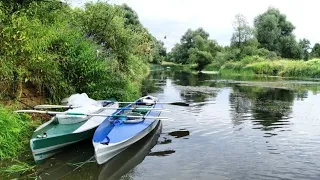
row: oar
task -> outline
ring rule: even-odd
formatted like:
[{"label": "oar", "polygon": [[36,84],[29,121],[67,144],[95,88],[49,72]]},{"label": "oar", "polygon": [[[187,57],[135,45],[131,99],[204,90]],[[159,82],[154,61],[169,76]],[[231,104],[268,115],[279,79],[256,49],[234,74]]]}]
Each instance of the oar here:
[{"label": "oar", "polygon": [[[185,106],[194,106],[206,104],[214,104],[209,102],[195,103],[188,103],[180,101],[176,101],[178,102],[156,102],[156,104],[168,104],[172,105]],[[135,103],[137,102],[116,102],[120,104],[126,104]],[[141,104],[144,102],[138,102],[137,104],[141,103]]]},{"label": "oar", "polygon": [[[185,102],[179,101],[175,102],[157,102],[157,104],[168,104],[172,105],[185,106],[190,106],[190,104]],[[116,103],[123,104],[127,104],[136,103],[134,102],[118,102],[114,101]],[[60,102],[64,103],[67,103],[69,98],[65,98]]]},{"label": "oar", "polygon": [[81,106],[73,106],[69,105],[71,106],[61,105],[49,105],[43,104],[45,105],[38,105],[33,108],[38,109],[47,109],[62,108],[78,108]]},{"label": "oar", "polygon": [[54,115],[58,114],[73,115],[79,115],[92,116],[96,116],[109,117],[107,116],[116,117],[120,117],[137,118],[156,119],[170,119],[167,117],[163,117],[145,116],[131,116],[121,115],[103,114],[88,114],[84,113],[68,112],[62,112],[48,111],[30,110],[18,110],[14,112],[21,113],[38,113]]},{"label": "oar", "polygon": [[[159,111],[170,112],[170,110],[169,109],[157,108],[125,108],[109,107],[102,107],[99,109],[114,109],[118,110],[116,109],[129,110],[150,110]],[[38,109],[47,109],[64,108],[78,108],[82,106],[72,106],[56,105],[38,105],[33,108]]]},{"label": "oar", "polygon": [[[185,106],[189,106],[191,105],[185,102],[156,102],[156,104],[168,104],[172,105]],[[123,104],[127,104],[136,103],[136,102],[117,102],[115,103]],[[139,103],[143,104],[143,102],[137,102],[138,103],[136,104],[141,104]]]}]

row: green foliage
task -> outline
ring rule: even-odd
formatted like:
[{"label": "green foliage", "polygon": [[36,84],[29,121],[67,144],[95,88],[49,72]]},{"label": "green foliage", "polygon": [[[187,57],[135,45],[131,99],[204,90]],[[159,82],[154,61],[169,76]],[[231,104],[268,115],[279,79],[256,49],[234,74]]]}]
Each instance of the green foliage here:
[{"label": "green foliage", "polygon": [[183,35],[180,41],[180,44],[176,44],[169,55],[169,60],[174,62],[177,63],[186,64],[190,64],[194,63],[198,65],[194,68],[198,71],[201,71],[207,65],[211,63],[213,59],[222,48],[220,47],[216,41],[208,39],[210,35],[201,28],[199,28],[195,30],[194,31],[190,29]]},{"label": "green foliage", "polygon": [[267,50],[268,49],[261,48],[259,50],[258,48],[257,54],[258,56],[267,58],[268,59],[273,59],[277,58],[277,54],[275,52]]},{"label": "green foliage", "polygon": [[72,93],[79,92],[86,92],[89,96],[100,99],[114,97],[120,100],[131,100],[139,96],[142,79],[148,72],[148,62],[161,62],[167,54],[162,42],[157,41],[141,24],[136,13],[127,5],[118,6],[105,3],[87,3],[85,9],[73,9],[57,0],[41,1],[29,1],[11,1],[0,5],[0,28],[1,32],[0,39],[0,75],[0,79],[8,83],[4,93],[14,94],[18,99],[26,85],[32,85],[39,93],[47,96],[51,101],[56,102]]},{"label": "green foliage", "polygon": [[264,57],[254,56],[247,56],[238,61],[225,61],[224,63],[218,64],[217,61],[214,61],[204,69],[208,71],[211,70],[219,70],[221,74],[240,75],[240,74],[245,75],[255,75],[253,74],[260,75],[275,76],[298,77],[309,77],[316,78],[320,77],[320,59],[314,59],[307,61],[299,60],[277,59],[271,60]]},{"label": "green foliage", "polygon": [[296,58],[296,59],[300,58],[299,53],[299,48],[294,36],[293,31],[296,27],[286,19],[286,15],[280,13],[279,9],[273,8],[269,8],[266,12],[257,16],[254,21],[254,25],[256,30],[256,37],[262,48],[268,49],[269,51],[273,51],[285,58]]},{"label": "green foliage", "polygon": [[244,45],[243,44],[253,38],[253,31],[245,17],[241,14],[237,14],[233,23],[234,32],[231,39],[231,46],[234,46],[240,48]]},{"label": "green foliage", "polygon": [[300,58],[306,60],[308,60],[310,57],[309,50],[311,49],[310,45],[311,45],[309,40],[308,40],[304,38],[305,39],[300,40],[298,46],[299,44],[300,52],[301,50],[300,54]]},{"label": "green foliage", "polygon": [[123,4],[119,7],[123,9],[124,13],[125,23],[127,25],[141,26],[141,24],[139,20],[138,14],[130,7],[126,4]]},{"label": "green foliage", "polygon": [[10,110],[1,106],[0,107],[0,145],[1,143],[0,150],[0,159],[15,157],[19,155],[25,146],[29,141],[25,139],[27,136],[28,138],[31,130],[30,117],[26,115],[17,114]]},{"label": "green foliage", "polygon": [[29,171],[35,170],[33,169],[37,166],[32,166],[24,162],[22,162],[17,160],[16,159],[15,164],[14,164],[8,167],[3,169],[4,170],[0,170],[0,172],[2,172],[10,174],[23,174]]},{"label": "green foliage", "polygon": [[319,59],[313,59],[315,60],[306,61],[302,61],[302,60],[298,61],[286,60],[277,60],[273,61],[263,60],[264,61],[249,64],[242,69],[253,71],[256,74],[260,74],[277,76],[298,77],[319,77],[320,69],[319,67],[320,61]]},{"label": "green foliage", "polygon": [[311,55],[312,57],[319,58],[320,56],[320,44],[319,43],[315,43],[314,47],[312,48]]},{"label": "green foliage", "polygon": [[151,52],[153,57],[153,59],[148,61],[151,63],[157,64],[161,64],[161,62],[165,61],[167,57],[167,51],[165,47],[164,48],[164,43],[162,41],[158,41],[156,39],[152,45],[152,47],[153,51]]},{"label": "green foliage", "polygon": [[191,61],[197,64],[197,67],[196,65],[195,70],[199,71],[203,70],[205,66],[206,66],[212,62],[213,58],[210,52],[205,51],[201,51],[197,49],[192,49],[190,53],[190,57]]}]

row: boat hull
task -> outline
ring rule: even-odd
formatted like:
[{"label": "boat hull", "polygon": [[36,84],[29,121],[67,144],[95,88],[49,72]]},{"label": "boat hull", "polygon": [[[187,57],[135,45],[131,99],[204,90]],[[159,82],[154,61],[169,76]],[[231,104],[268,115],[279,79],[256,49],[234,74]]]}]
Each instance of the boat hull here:
[{"label": "boat hull", "polygon": [[38,139],[34,138],[30,140],[30,145],[34,159],[36,163],[40,163],[44,161],[46,159],[62,151],[63,149],[72,144],[91,138],[96,128],[92,128],[83,132],[77,133],[66,134],[64,135],[47,138]]},{"label": "boat hull", "polygon": [[160,121],[161,120],[152,120],[153,122],[145,129],[139,133],[135,136],[131,138],[121,142],[117,143],[111,143],[107,145],[106,145],[99,143],[93,142],[94,147],[95,151],[95,157],[98,164],[102,164],[105,163],[123,151],[136,142],[143,138],[151,132],[157,126]]},{"label": "boat hull", "polygon": [[136,166],[142,162],[149,153],[153,147],[157,144],[158,139],[160,136],[162,129],[162,125],[161,120],[152,132],[151,132],[145,137],[134,144],[130,146],[120,154],[116,156],[106,163],[100,167],[99,175],[98,175],[97,179],[100,180],[106,180],[104,179],[114,180],[121,179],[121,176],[127,173]]},{"label": "boat hull", "polygon": [[[35,130],[32,137],[30,141],[30,146],[34,159],[36,163],[42,163],[46,159],[60,152],[65,148],[73,144],[84,140],[92,137],[96,129],[106,118],[101,116],[93,116],[86,121],[78,122],[71,124],[60,124],[56,118],[52,118],[49,122],[45,123]],[[110,114],[115,111],[111,109],[106,109],[99,112],[99,113],[104,114]],[[120,106],[116,103],[109,107],[117,108]]]}]

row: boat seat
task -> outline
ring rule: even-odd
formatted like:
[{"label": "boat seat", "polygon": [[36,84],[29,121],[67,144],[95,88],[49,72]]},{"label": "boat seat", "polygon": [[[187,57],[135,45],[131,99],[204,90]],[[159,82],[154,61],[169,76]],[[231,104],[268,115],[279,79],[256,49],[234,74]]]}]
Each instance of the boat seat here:
[{"label": "boat seat", "polygon": [[138,108],[136,109],[131,110],[134,112],[143,113],[141,114],[145,114],[150,110],[144,109],[139,109],[140,108],[151,108],[151,106],[142,105],[138,105],[135,107],[133,108]]},{"label": "boat seat", "polygon": [[[132,112],[128,112],[124,113],[124,115],[129,116],[143,116],[143,114],[136,112],[130,111]],[[138,119],[136,118],[128,118],[131,119]]]}]

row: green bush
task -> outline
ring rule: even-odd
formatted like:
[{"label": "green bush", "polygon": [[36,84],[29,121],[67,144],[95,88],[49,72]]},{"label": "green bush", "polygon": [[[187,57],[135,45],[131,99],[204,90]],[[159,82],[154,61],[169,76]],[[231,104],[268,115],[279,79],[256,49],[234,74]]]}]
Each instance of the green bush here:
[{"label": "green bush", "polygon": [[235,62],[232,61],[228,62],[221,67],[221,69],[227,69],[236,71],[240,71],[243,67],[243,66],[242,62],[238,61],[236,62]]},{"label": "green bush", "polygon": [[220,67],[221,67],[219,63],[215,62],[212,63],[206,66],[204,70],[207,71],[218,71]]},{"label": "green bush", "polygon": [[5,81],[7,88],[2,93],[8,93],[20,97],[26,84],[30,84],[36,88],[37,92],[46,96],[51,101],[57,103],[63,98],[75,92],[85,92],[94,98],[100,99],[114,97],[120,100],[127,100],[137,98],[140,94],[141,82],[148,73],[148,62],[159,61],[163,58],[165,51],[152,35],[142,26],[131,8],[123,6],[113,5],[106,3],[88,3],[84,9],[72,9],[65,4],[54,0],[48,2],[38,1],[30,2],[25,6],[18,6],[14,13],[8,10],[15,6],[14,2],[7,2],[6,7],[0,5],[0,29],[2,33],[0,37],[0,80]]},{"label": "green bush", "polygon": [[262,61],[264,62],[259,62],[251,64],[249,64],[243,68],[246,70],[250,70],[254,72],[256,74],[273,75],[277,75],[277,74],[279,71],[280,66],[279,65],[274,63],[275,62]]}]

